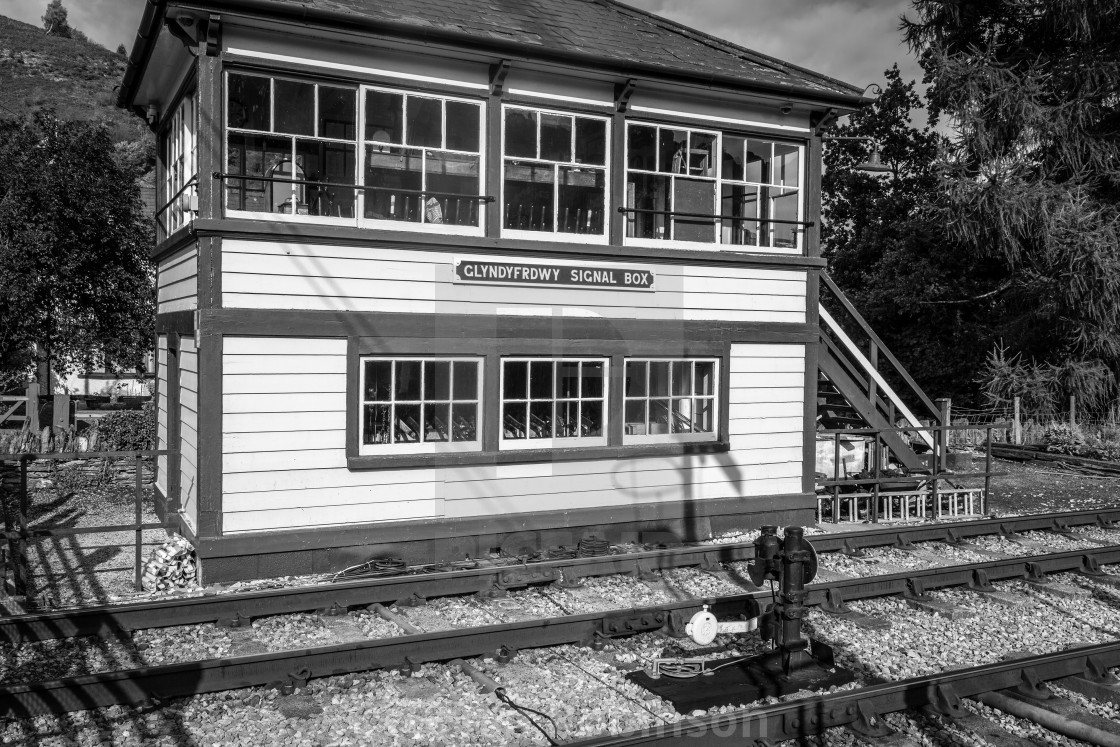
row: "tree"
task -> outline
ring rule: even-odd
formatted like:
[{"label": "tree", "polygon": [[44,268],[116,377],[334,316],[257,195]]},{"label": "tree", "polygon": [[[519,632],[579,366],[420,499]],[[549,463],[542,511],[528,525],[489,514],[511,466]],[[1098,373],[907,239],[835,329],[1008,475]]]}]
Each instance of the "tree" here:
[{"label": "tree", "polygon": [[[885,72],[887,83],[874,103],[852,114],[847,124],[837,126],[827,135],[834,138],[865,138],[827,140],[824,154],[822,244],[831,275],[924,390],[935,396],[948,396],[968,402],[976,398],[975,380],[997,328],[1000,314],[998,288],[1004,280],[1000,264],[981,259],[948,236],[938,211],[939,185],[936,163],[946,139],[932,129],[936,119],[919,129],[910,122],[924,111],[913,82],[903,83],[897,64]],[[856,168],[877,148],[890,175],[873,175]]]},{"label": "tree", "polygon": [[1112,0],[1022,2],[1018,0],[914,0],[915,17],[902,20],[907,42],[922,56],[931,110],[948,116],[959,132],[939,162],[943,194],[939,213],[952,238],[977,255],[1004,264],[1009,278],[1004,301],[1010,314],[1002,330],[1004,360],[1018,361],[1070,393],[1093,396],[1100,408],[1116,397],[1120,373],[1120,5]]},{"label": "tree", "polygon": [[51,0],[48,5],[42,19],[44,27],[48,34],[69,38],[72,36],[72,30],[68,23],[68,12],[63,6],[61,0]]},{"label": "tree", "polygon": [[124,44],[120,43],[116,49],[116,53],[121,56],[127,56],[127,50]]},{"label": "tree", "polygon": [[154,334],[154,271],[146,255],[152,239],[150,223],[143,217],[139,189],[131,173],[117,163],[107,129],[101,124],[59,120],[50,112],[39,112],[29,121],[0,120],[0,365],[7,366],[6,374],[30,374],[31,367],[47,365],[59,373],[100,364],[112,370],[141,368]]}]

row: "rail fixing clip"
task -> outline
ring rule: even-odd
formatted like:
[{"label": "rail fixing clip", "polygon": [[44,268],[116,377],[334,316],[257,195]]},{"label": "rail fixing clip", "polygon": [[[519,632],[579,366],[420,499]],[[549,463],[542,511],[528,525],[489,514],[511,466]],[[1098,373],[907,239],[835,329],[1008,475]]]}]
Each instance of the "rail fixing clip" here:
[{"label": "rail fixing clip", "polygon": [[960,698],[949,683],[932,685],[927,694],[928,702],[924,709],[953,719],[958,719],[967,715],[963,709]]},{"label": "rail fixing clip", "polygon": [[828,614],[839,615],[847,614],[851,612],[851,608],[846,605],[839,588],[828,588],[826,591],[826,597],[824,602],[820,605],[822,610]]},{"label": "rail fixing clip", "polygon": [[914,551],[918,549],[909,539],[908,535],[901,533],[896,535],[894,546],[897,549],[905,551]]},{"label": "rail fixing clip", "polygon": [[863,700],[856,703],[857,716],[855,720],[847,726],[859,736],[874,738],[885,738],[894,732],[881,718],[870,701]]},{"label": "rail fixing clip", "polygon": [[928,601],[931,597],[926,593],[922,579],[918,577],[907,578],[907,590],[904,595],[907,598],[919,601]]},{"label": "rail fixing clip", "polygon": [[1049,582],[1045,572],[1040,564],[1028,562],[1026,565],[1027,579],[1030,583],[1037,584],[1045,584]]},{"label": "rail fixing clip", "polygon": [[1038,676],[1037,672],[1032,668],[1025,668],[1021,670],[1021,680],[1019,684],[1016,688],[1016,692],[1030,698],[1037,700],[1044,700],[1048,699],[1052,696],[1052,692],[1048,687]]},{"label": "rail fixing clip", "polygon": [[968,587],[974,591],[983,592],[993,592],[997,589],[992,585],[985,569],[975,569],[972,574],[972,578],[969,582]]},{"label": "rail fixing clip", "polygon": [[1114,676],[1110,674],[1110,667],[1098,656],[1087,656],[1085,664],[1085,670],[1082,676],[1089,681],[1100,684],[1114,685],[1120,681]]},{"label": "rail fixing clip", "polygon": [[1099,562],[1094,556],[1088,555],[1083,555],[1081,568],[1079,569],[1081,574],[1092,576],[1100,576],[1105,574],[1100,568]]}]

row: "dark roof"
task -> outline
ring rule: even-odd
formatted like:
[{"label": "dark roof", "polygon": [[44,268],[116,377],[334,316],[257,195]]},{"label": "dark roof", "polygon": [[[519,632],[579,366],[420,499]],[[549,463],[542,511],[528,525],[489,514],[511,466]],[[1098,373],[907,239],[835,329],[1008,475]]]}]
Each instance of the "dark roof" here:
[{"label": "dark roof", "polygon": [[[861,97],[861,90],[838,80],[791,65],[614,0],[195,0],[191,5],[297,20],[311,24],[355,26],[377,33],[449,43],[495,51],[512,50],[520,54],[601,67],[624,73],[669,77],[723,86],[753,88],[854,106]],[[145,47],[154,29],[146,28],[147,12],[129,63],[141,69],[146,62]],[[128,103],[133,82],[127,74],[121,92],[121,104]],[[167,0],[149,0],[156,22]]]}]

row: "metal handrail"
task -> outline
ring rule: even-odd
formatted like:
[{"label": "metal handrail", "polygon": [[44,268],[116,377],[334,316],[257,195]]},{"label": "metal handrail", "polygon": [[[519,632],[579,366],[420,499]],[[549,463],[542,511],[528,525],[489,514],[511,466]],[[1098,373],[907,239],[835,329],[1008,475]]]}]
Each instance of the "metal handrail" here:
[{"label": "metal handrail", "polygon": [[808,227],[815,225],[815,221],[802,221],[718,214],[695,213],[679,211],[663,210],[648,208],[635,208],[620,206],[617,211],[623,214],[630,213],[667,215],[673,217],[704,219],[714,222],[718,220],[731,220],[793,225]]},{"label": "metal handrail", "polygon": [[483,202],[493,202],[497,199],[491,195],[473,195],[460,193],[425,190],[419,190],[369,185],[351,184],[312,180],[241,174],[213,171],[212,178],[216,180],[235,180],[278,182],[286,184],[297,184],[336,188],[360,191],[372,191],[391,192],[397,194],[428,196],[479,200]]}]

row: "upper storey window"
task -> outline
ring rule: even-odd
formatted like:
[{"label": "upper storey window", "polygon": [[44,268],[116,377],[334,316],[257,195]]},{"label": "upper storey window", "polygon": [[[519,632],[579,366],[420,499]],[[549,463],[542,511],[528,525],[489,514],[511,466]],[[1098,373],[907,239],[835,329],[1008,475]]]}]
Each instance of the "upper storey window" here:
[{"label": "upper storey window", "polygon": [[355,219],[356,154],[357,92],[352,88],[251,75],[233,74],[228,75],[226,205],[230,211]]},{"label": "upper storey window", "polygon": [[800,194],[802,148],[798,145],[713,131],[631,123],[627,131],[627,185],[626,192],[627,236],[638,241],[684,241],[785,249],[798,249],[802,215],[802,202]]},{"label": "upper storey window", "polygon": [[161,155],[163,170],[163,188],[164,202],[157,214],[158,239],[163,239],[192,220],[196,208],[197,167],[196,112],[195,101],[192,94],[183,98],[172,116],[170,124],[161,137]]},{"label": "upper storey window", "polygon": [[480,227],[482,105],[478,103],[432,96],[371,89],[365,91],[365,165],[362,215],[365,219],[460,226]]},{"label": "upper storey window", "polygon": [[503,235],[536,238],[572,239],[585,240],[590,237],[605,239],[608,173],[607,164],[607,122],[605,118],[546,111],[511,106],[504,109],[503,188],[502,213]]}]

